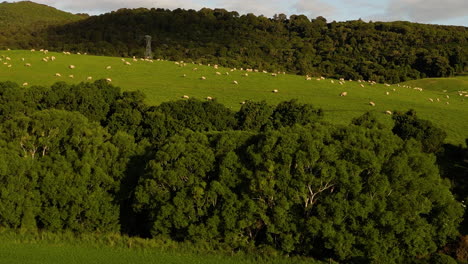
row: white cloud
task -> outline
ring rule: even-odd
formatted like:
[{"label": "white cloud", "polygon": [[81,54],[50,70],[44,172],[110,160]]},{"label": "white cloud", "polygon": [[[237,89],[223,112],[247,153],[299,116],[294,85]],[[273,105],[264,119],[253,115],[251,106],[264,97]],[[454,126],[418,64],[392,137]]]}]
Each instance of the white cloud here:
[{"label": "white cloud", "polygon": [[382,16],[386,20],[394,20],[401,19],[424,23],[435,22],[453,18],[464,17],[468,18],[468,1],[464,0],[391,0]]},{"label": "white cloud", "polygon": [[314,18],[318,16],[329,17],[335,15],[337,12],[337,7],[336,7],[325,2],[320,0],[300,0],[294,5],[294,9],[299,13],[303,13],[311,18]]}]

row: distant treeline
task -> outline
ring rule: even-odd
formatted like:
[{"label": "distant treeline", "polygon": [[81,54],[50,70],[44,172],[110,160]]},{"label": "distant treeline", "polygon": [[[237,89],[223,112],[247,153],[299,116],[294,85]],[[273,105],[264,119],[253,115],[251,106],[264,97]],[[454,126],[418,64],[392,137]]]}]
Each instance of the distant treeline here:
[{"label": "distant treeline", "polygon": [[320,17],[311,20],[303,15],[293,15],[288,18],[283,13],[271,18],[249,14],[240,16],[237,12],[229,12],[223,9],[182,10],[146,9],[123,9],[107,14],[85,18],[75,22],[64,22],[60,25],[38,24],[21,26],[16,20],[14,26],[3,28],[0,32],[0,48],[42,48],[59,51],[87,52],[91,54],[118,56],[143,56],[145,48],[144,35],[150,35],[154,38],[152,44],[155,57],[173,60],[192,60],[204,63],[214,63],[229,67],[241,67],[272,71],[284,71],[297,74],[321,75],[338,78],[371,80],[394,83],[414,79],[428,77],[445,77],[466,71],[468,66],[468,28],[464,27],[429,25],[406,22],[364,22],[360,20],[355,21],[327,23],[326,18]]},{"label": "distant treeline", "polygon": [[[63,50],[113,56],[143,56],[145,47],[144,35],[150,35],[154,38],[152,44],[155,57],[174,60],[191,60],[204,63],[214,63],[229,67],[248,68],[272,71],[284,71],[297,74],[353,79],[361,79],[395,83],[417,78],[450,76],[468,70],[468,28],[464,27],[429,25],[406,22],[370,22],[356,21],[327,23],[326,19],[319,17],[311,20],[303,15],[293,15],[288,18],[281,14],[271,18],[249,14],[243,15],[221,9],[210,10],[206,8],[199,11],[177,9],[172,11],[161,9],[125,9],[63,25],[53,26],[18,39],[16,46],[24,48],[31,47],[37,48],[41,47],[59,51]],[[34,41],[27,41],[34,35]]]},{"label": "distant treeline", "polygon": [[[121,232],[132,235],[196,243],[208,248],[255,251],[312,257],[319,260],[333,260],[349,263],[412,263],[448,263],[449,255],[463,261],[468,245],[456,241],[464,231],[460,226],[464,212],[462,200],[467,200],[468,186],[456,181],[457,191],[453,196],[449,181],[440,176],[434,153],[443,153],[445,133],[428,121],[419,119],[414,111],[395,113],[393,129],[380,124],[372,113],[366,113],[345,127],[323,122],[323,111],[310,105],[287,100],[274,107],[263,102],[248,102],[236,113],[215,101],[181,100],[148,107],[141,92],[122,92],[118,88],[101,81],[72,85],[57,83],[49,87],[36,86],[25,88],[10,82],[0,83],[0,226],[14,229],[86,232]],[[467,148],[453,147],[459,154],[450,164],[468,158]],[[435,254],[439,249],[448,255]]]}]

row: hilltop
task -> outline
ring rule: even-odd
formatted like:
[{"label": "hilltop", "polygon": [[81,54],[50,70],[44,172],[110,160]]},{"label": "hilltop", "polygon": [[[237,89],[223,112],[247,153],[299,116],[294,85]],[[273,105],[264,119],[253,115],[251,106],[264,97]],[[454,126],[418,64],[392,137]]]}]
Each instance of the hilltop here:
[{"label": "hilltop", "polygon": [[[303,15],[292,15],[288,17],[281,14],[271,18],[251,14],[241,15],[235,11],[204,8],[198,11],[178,9],[174,10],[160,9],[122,9],[98,16],[83,17],[65,13],[52,8],[30,2],[21,2],[16,4],[6,4],[18,10],[12,13],[25,15],[23,19],[11,19],[13,15],[8,15],[10,21],[18,21],[17,25],[21,30],[9,30],[9,36],[0,37],[0,48],[22,49],[41,48],[57,51],[68,51],[110,56],[142,56],[144,52],[144,35],[153,35],[152,47],[155,57],[177,61],[190,59],[206,64],[217,64],[228,67],[259,68],[271,71],[283,71],[293,74],[320,76],[336,78],[373,80],[378,82],[397,83],[410,80],[431,77],[448,77],[468,70],[468,27],[428,25],[401,21],[391,22],[365,22],[361,20],[342,22],[328,22],[323,16],[311,19]],[[31,22],[42,25],[47,23],[35,23],[45,16],[56,22],[34,29],[28,29]]]},{"label": "hilltop", "polygon": [[39,36],[39,32],[45,28],[54,25],[60,25],[78,21],[84,18],[83,16],[71,14],[46,5],[36,3],[29,1],[21,1],[12,3],[4,2],[0,3],[0,26],[2,29],[0,32],[0,47],[7,48],[19,47],[26,48],[32,45],[37,45],[45,42],[43,37]]}]

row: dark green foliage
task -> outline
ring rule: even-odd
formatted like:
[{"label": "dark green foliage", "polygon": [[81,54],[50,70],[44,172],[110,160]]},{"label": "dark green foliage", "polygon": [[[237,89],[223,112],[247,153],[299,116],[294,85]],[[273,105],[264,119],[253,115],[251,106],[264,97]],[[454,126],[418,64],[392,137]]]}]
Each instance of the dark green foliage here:
[{"label": "dark green foliage", "polygon": [[119,231],[129,234],[193,243],[204,248],[306,256],[329,262],[334,261],[349,263],[404,263],[411,260],[449,263],[451,257],[433,254],[464,230],[458,226],[462,219],[465,204],[456,202],[449,188],[452,181],[457,200],[466,199],[466,148],[444,146],[445,152],[436,153],[445,179],[441,178],[433,153],[440,148],[445,134],[430,123],[416,117],[414,111],[395,114],[393,131],[381,124],[371,112],[356,118],[348,127],[323,123],[321,110],[293,100],[270,106],[263,102],[247,102],[237,114],[217,102],[192,100],[170,102],[151,107],[146,106],[142,92],[120,93],[120,89],[101,81],[93,83],[73,85],[58,83],[50,87],[22,87],[10,82],[0,83],[0,217],[0,225],[8,228],[39,229],[55,231],[71,230],[77,233]]},{"label": "dark green foliage", "polygon": [[151,231],[154,236],[169,236],[176,240],[186,239],[194,241],[204,240],[225,242],[234,247],[246,248],[256,245],[271,247],[284,252],[348,261],[399,263],[408,258],[429,254],[456,234],[462,210],[438,174],[433,157],[420,152],[418,144],[412,141],[402,144],[401,140],[389,131],[372,130],[355,127],[339,129],[317,125],[310,127],[292,127],[257,135],[245,133],[204,134],[190,132],[173,138],[157,152],[144,177],[137,188],[135,208],[147,215],[152,224]]},{"label": "dark green foliage", "polygon": [[357,117],[352,120],[352,124],[366,128],[371,129],[375,128],[382,129],[384,128],[384,125],[378,121],[376,116],[374,112],[367,112],[361,116]]},{"label": "dark green foliage", "polygon": [[270,117],[272,116],[274,108],[266,103],[266,101],[256,102],[251,101],[247,101],[242,106],[239,112],[237,112],[236,117],[239,123],[239,130],[256,130],[258,131],[267,126],[271,123]]},{"label": "dark green foliage", "polygon": [[193,131],[208,131],[217,130],[215,131],[229,130],[234,128],[238,125],[234,116],[234,112],[227,108],[223,105],[215,101],[207,101],[203,102],[195,99],[189,99],[163,103],[157,107],[158,111],[163,113],[175,120],[179,125],[179,127],[187,128]]},{"label": "dark green foliage", "polygon": [[433,125],[430,121],[417,118],[415,110],[410,110],[406,113],[396,112],[393,116],[395,123],[393,130],[393,132],[401,138],[405,140],[412,138],[416,139],[417,141],[421,142],[423,151],[427,153],[434,153],[440,151],[442,147],[444,141],[446,137],[446,132],[439,128]]},{"label": "dark green foliage", "polygon": [[271,117],[272,123],[275,128],[279,128],[287,126],[292,126],[296,124],[303,125],[310,124],[320,119],[323,115],[322,109],[315,109],[312,105],[308,104],[301,104],[294,100],[283,102],[277,105],[273,112]]},{"label": "dark green foliage", "polygon": [[[2,224],[14,227],[27,227],[36,226],[57,231],[67,229],[78,231],[113,231],[118,230],[118,208],[111,193],[118,191],[118,183],[122,175],[114,170],[115,164],[122,161],[119,157],[119,149],[109,141],[110,137],[97,123],[89,123],[87,119],[80,114],[57,110],[46,110],[36,112],[29,116],[19,116],[5,122],[0,127],[0,134],[2,139],[9,143],[8,154],[6,169],[1,174],[5,177],[2,184],[7,183],[8,188],[4,193],[2,204],[17,203],[16,209],[7,214],[1,214],[7,216],[16,212],[20,215],[5,220]],[[23,218],[20,224],[18,218]]]}]

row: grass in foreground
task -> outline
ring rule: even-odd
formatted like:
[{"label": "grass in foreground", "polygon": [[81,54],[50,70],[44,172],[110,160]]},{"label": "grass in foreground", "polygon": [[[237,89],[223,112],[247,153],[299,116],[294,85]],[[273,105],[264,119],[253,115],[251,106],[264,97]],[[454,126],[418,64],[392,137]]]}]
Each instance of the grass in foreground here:
[{"label": "grass in foreground", "polygon": [[[285,100],[296,99],[303,103],[309,103],[324,110],[326,120],[336,124],[348,124],[352,118],[362,115],[365,111],[377,111],[384,122],[389,123],[391,118],[383,113],[388,110],[406,111],[414,108],[420,117],[432,121],[448,133],[447,143],[463,144],[468,135],[468,97],[459,96],[459,91],[468,91],[468,77],[418,80],[399,85],[388,86],[381,84],[372,85],[368,82],[346,81],[342,84],[337,80],[319,80],[315,77],[308,81],[302,76],[277,74],[276,78],[269,73],[259,73],[211,67],[185,62],[154,61],[153,63],[129,58],[124,59],[132,65],[126,65],[121,58],[57,53],[44,54],[40,52],[20,51],[0,51],[0,81],[11,80],[30,87],[34,85],[50,85],[58,81],[64,81],[72,83],[87,81],[90,76],[92,80],[110,78],[113,84],[119,86],[125,91],[142,90],[146,95],[148,104],[156,105],[162,102],[180,99],[183,95],[199,98],[211,97],[235,110],[239,109],[242,101],[249,100],[259,101],[264,100],[273,105]],[[423,88],[423,91],[414,90],[415,86]],[[56,61],[50,61],[50,56],[56,56]],[[347,92],[347,96],[339,96],[341,92]],[[44,57],[49,57],[49,62],[42,61]],[[375,103],[375,107],[369,106],[371,101]],[[74,65],[75,69],[70,69],[69,65]],[[58,72],[62,77],[55,76]],[[276,89],[279,93],[272,93]]]},{"label": "grass in foreground", "polygon": [[[280,264],[297,263],[322,263],[311,259],[304,259],[281,257],[262,257],[237,253],[231,256],[219,252],[195,253],[186,248],[179,248],[173,243],[171,248],[164,244],[159,248],[153,245],[151,240],[135,239],[122,237],[118,235],[87,235],[85,239],[74,238],[69,234],[64,236],[49,233],[35,236],[30,234],[21,234],[3,230],[0,234],[0,259],[2,263],[17,264],[56,264],[65,263],[69,264],[94,263],[98,264],[105,263],[114,264],[133,263],[144,264],[148,263],[155,264],[211,264],[231,264],[276,263]],[[139,245],[133,247],[131,241],[136,242],[140,241]]]}]

